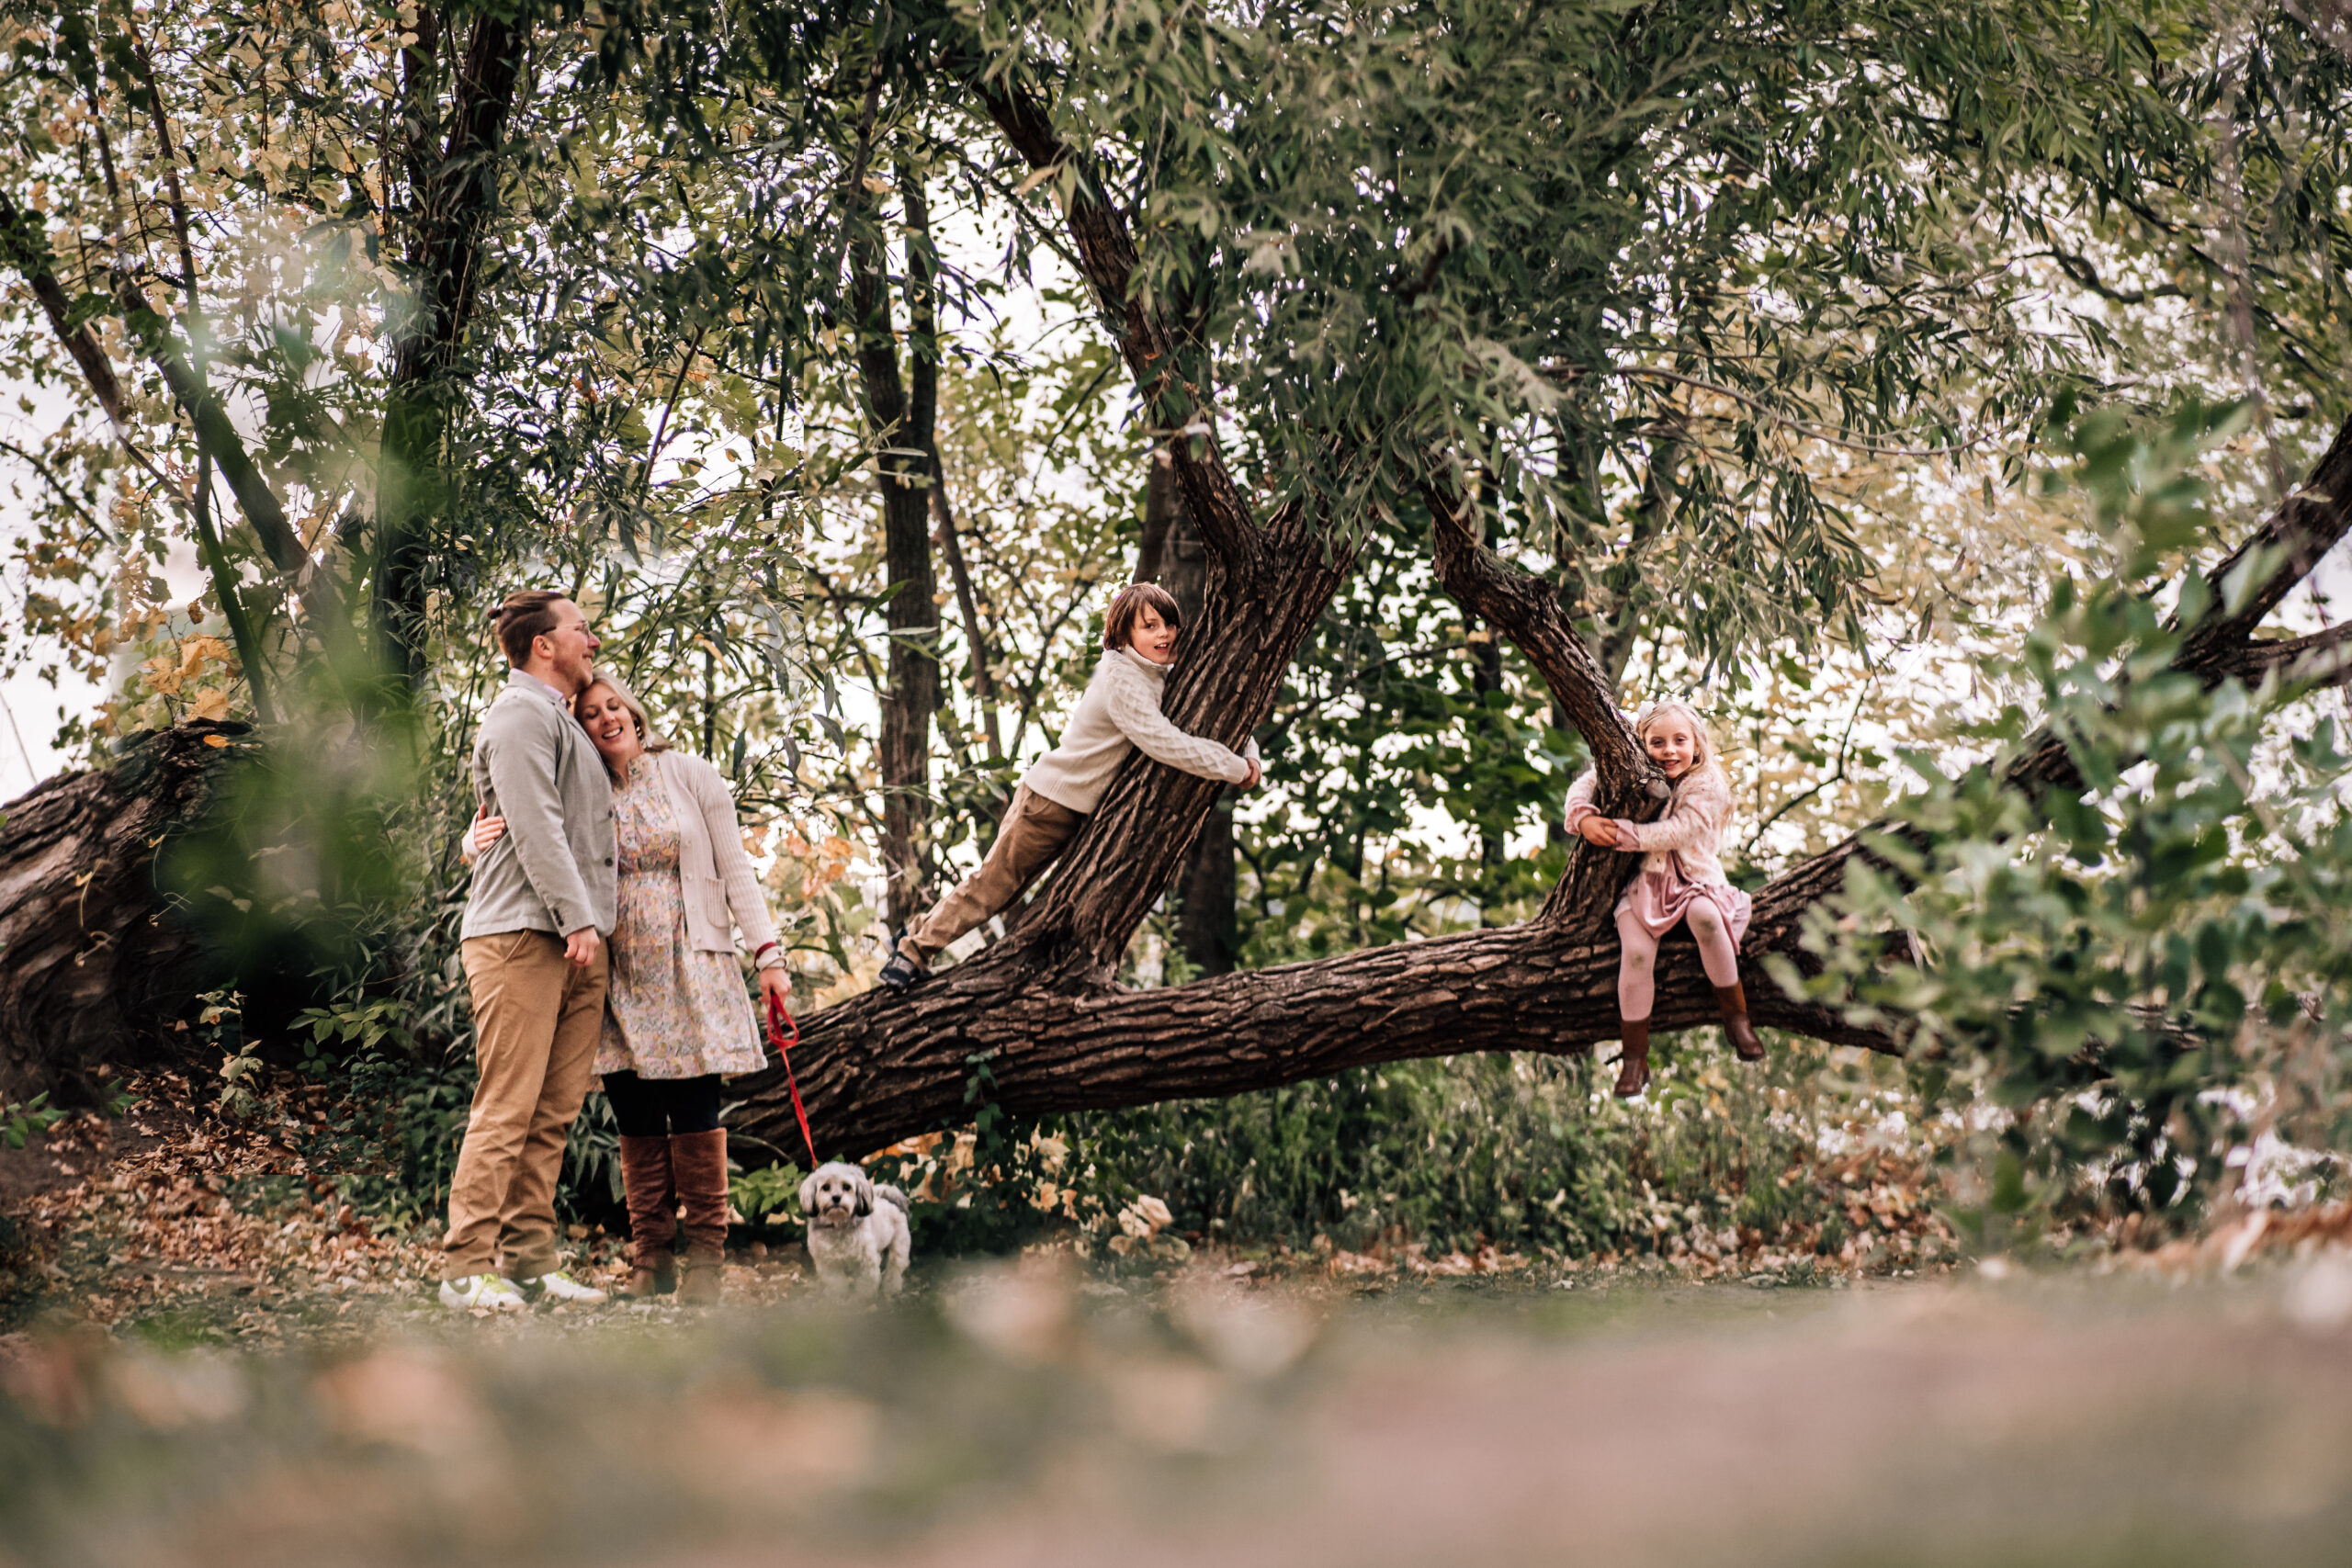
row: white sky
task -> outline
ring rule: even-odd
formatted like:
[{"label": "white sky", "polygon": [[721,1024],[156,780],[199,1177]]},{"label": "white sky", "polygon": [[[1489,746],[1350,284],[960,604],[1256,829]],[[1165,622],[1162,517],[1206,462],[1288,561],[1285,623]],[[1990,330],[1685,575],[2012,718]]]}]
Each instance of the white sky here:
[{"label": "white sky", "polygon": [[[0,800],[12,799],[70,764],[70,759],[52,743],[57,730],[69,716],[95,712],[105,698],[103,687],[62,671],[57,688],[41,680],[35,669],[19,669],[0,679]],[[38,450],[43,437],[63,421],[71,405],[59,390],[0,382],[0,437],[30,450]],[[41,488],[41,479],[18,458],[0,453],[0,542],[11,546],[30,531],[30,513],[24,498]],[[13,656],[27,637],[23,615],[24,581],[12,573],[0,581],[0,633]],[[187,594],[198,589],[166,571],[175,590]],[[33,404],[28,413],[20,399]]]}]

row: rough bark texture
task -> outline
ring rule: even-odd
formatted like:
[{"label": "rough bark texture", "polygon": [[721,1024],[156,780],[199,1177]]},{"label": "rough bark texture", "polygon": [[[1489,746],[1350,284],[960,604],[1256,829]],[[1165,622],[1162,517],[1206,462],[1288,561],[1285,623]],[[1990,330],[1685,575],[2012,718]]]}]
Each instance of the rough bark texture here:
[{"label": "rough bark texture", "polygon": [[[1177,941],[1191,965],[1204,975],[1231,973],[1238,952],[1236,853],[1231,796],[1220,791],[1178,874],[1176,885]],[[1136,580],[1156,581],[1170,592],[1185,622],[1200,617],[1205,597],[1208,558],[1206,544],[1190,520],[1170,465],[1154,464],[1148,476],[1145,515]]]},{"label": "rough bark texture", "polygon": [[[1431,515],[1433,546],[1439,579],[1463,607],[1510,637],[1545,679],[1555,703],[1587,742],[1599,780],[1595,804],[1607,817],[1648,820],[1660,811],[1669,788],[1646,758],[1615,701],[1613,682],[1601,670],[1561,605],[1552,583],[1511,567],[1480,542],[1467,500],[1430,484],[1423,494]],[[1567,870],[1537,919],[1578,935],[1595,936],[1607,931],[1618,895],[1638,868],[1638,859],[1577,840],[1574,843]]]},{"label": "rough bark texture", "polygon": [[153,877],[154,849],[163,837],[200,812],[225,750],[208,742],[241,732],[243,727],[196,723],[135,738],[108,770],[58,775],[0,808],[0,1100],[19,1100],[45,1089],[86,1099],[94,1067],[157,1054],[198,985],[197,943],[164,915]]},{"label": "rough bark texture", "polygon": [[858,362],[881,497],[889,637],[888,685],[881,699],[880,763],[884,795],[884,861],[888,871],[888,911],[894,931],[911,922],[929,906],[925,849],[930,813],[931,718],[940,701],[937,651],[940,624],[931,544],[929,493],[934,473],[937,369],[931,354],[936,332],[922,231],[927,230],[919,186],[907,186],[910,266],[905,284],[914,343],[910,378],[902,374],[884,250],[875,233],[861,233],[851,242],[850,309],[858,329]]}]

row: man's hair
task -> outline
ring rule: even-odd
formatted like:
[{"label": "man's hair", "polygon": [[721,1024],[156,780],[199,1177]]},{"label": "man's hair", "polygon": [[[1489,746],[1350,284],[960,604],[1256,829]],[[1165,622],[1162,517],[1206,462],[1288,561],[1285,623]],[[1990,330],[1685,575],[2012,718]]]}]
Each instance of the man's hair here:
[{"label": "man's hair", "polygon": [[1104,617],[1103,648],[1113,651],[1130,645],[1140,613],[1147,606],[1156,610],[1167,626],[1179,627],[1182,621],[1175,599],[1165,590],[1154,583],[1137,582],[1124,588],[1114,601]]},{"label": "man's hair", "polygon": [[503,604],[490,614],[500,642],[513,667],[521,668],[531,657],[533,639],[552,631],[559,623],[552,605],[566,599],[564,594],[552,590],[526,590],[511,593]]}]

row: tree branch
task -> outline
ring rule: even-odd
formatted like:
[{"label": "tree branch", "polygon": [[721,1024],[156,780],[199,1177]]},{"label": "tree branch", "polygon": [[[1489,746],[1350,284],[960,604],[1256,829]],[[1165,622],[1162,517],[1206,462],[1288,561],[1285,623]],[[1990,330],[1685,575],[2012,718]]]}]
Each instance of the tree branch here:
[{"label": "tree branch", "polygon": [[[1553,584],[1510,565],[1479,541],[1475,531],[1476,509],[1466,498],[1458,499],[1440,481],[1424,479],[1419,487],[1431,518],[1433,550],[1439,580],[1464,608],[1500,630],[1527,656],[1549,686],[1557,705],[1584,739],[1598,776],[1596,804],[1605,816],[1644,820],[1657,814],[1668,786],[1645,756],[1613,696],[1613,686],[1564,612]],[[1640,860],[1578,840],[1571,846],[1569,863],[1537,919],[1590,937],[1606,931],[1618,896]]]},{"label": "tree branch", "polygon": [[2233,654],[2223,656],[2214,666],[2222,678],[2234,678],[2252,688],[2276,674],[2284,684],[2326,688],[2352,683],[2352,622],[2344,626],[2293,639],[2251,641]]},{"label": "tree branch", "polygon": [[219,468],[273,565],[279,572],[294,578],[308,562],[307,555],[282,506],[245,447],[219,394],[207,386],[172,337],[167,321],[153,309],[132,278],[119,277],[117,300],[127,324],[164,378],[175,400],[192,422],[200,446]]},{"label": "tree branch", "polygon": [[1153,423],[1175,434],[1165,446],[1194,519],[1213,553],[1237,562],[1249,560],[1259,544],[1250,508],[1227,469],[1212,423],[1215,400],[1209,389],[1186,378],[1177,335],[1136,288],[1138,257],[1125,217],[1113,204],[1091,162],[1055,132],[1047,107],[1013,80],[990,78],[978,56],[951,61],[984,112],[1034,171],[1071,170],[1075,181],[1064,219],[1088,285],[1130,371]]}]

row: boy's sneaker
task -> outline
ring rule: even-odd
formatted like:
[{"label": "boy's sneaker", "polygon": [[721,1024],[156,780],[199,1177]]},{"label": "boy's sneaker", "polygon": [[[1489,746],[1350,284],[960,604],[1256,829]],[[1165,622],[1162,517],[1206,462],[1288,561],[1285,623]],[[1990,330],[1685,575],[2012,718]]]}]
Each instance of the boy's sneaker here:
[{"label": "boy's sneaker", "polygon": [[519,1281],[521,1289],[526,1297],[584,1305],[601,1304],[607,1300],[607,1292],[578,1281],[564,1270],[559,1269]]},{"label": "boy's sneaker", "polygon": [[900,944],[908,933],[902,929],[893,941],[890,957],[878,974],[879,984],[896,993],[903,993],[925,977],[928,971],[906,956]]},{"label": "boy's sneaker", "polygon": [[495,1273],[485,1272],[441,1282],[439,1294],[442,1304],[453,1310],[469,1311],[482,1309],[497,1312],[523,1311],[527,1303],[516,1286]]}]

